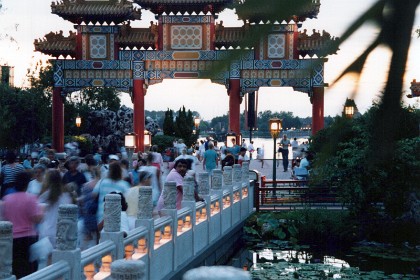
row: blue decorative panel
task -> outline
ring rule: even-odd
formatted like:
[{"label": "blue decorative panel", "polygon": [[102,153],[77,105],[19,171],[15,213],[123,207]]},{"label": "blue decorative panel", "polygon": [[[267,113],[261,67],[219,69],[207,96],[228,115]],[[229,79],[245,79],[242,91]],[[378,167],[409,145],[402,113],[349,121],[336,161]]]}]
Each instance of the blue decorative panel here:
[{"label": "blue decorative panel", "polygon": [[230,66],[230,70],[229,74],[230,78],[240,78],[240,62],[238,61],[232,61]]},{"label": "blue decorative panel", "polygon": [[213,16],[203,15],[196,15],[190,16],[186,15],[188,16],[161,16],[162,22],[163,23],[208,23],[212,22]]},{"label": "blue decorative panel", "polygon": [[57,87],[62,87],[64,86],[63,77],[64,74],[63,69],[63,62],[60,60],[56,60],[53,62],[54,72],[53,78],[54,80],[54,86]]},{"label": "blue decorative panel", "polygon": [[96,61],[88,60],[56,60],[58,61],[62,61],[64,70],[90,70],[94,69],[111,70],[113,69],[118,70],[127,70],[131,69],[130,62],[126,61],[110,60],[94,60]]},{"label": "blue decorative panel", "polygon": [[64,83],[65,87],[72,88],[80,88],[78,89],[85,87],[107,87],[124,88],[128,88],[132,87],[133,84],[132,79],[64,79]]},{"label": "blue decorative panel", "polygon": [[119,27],[117,26],[97,26],[89,25],[85,26],[79,25],[78,28],[78,33],[118,33],[119,29]]},{"label": "blue decorative panel", "polygon": [[145,65],[143,61],[133,61],[133,79],[137,80],[138,79],[144,79],[144,67]]},{"label": "blue decorative panel", "polygon": [[[119,56],[120,60],[126,61],[141,60],[174,60],[174,53],[179,53],[183,51],[139,51],[119,50]],[[221,51],[196,51],[199,55],[198,60],[225,60],[232,57],[232,51],[226,50]],[[238,54],[240,60],[254,60],[254,51],[239,51]],[[184,51],[187,52],[192,52],[190,51]]]},{"label": "blue decorative panel", "polygon": [[313,86],[323,86],[324,84],[324,66],[325,65],[321,64],[317,66],[313,69]]}]

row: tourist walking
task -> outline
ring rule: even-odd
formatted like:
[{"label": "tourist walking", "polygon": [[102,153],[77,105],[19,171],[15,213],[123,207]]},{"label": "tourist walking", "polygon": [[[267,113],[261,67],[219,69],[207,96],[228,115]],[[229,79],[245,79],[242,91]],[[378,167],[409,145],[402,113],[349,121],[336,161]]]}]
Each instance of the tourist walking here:
[{"label": "tourist walking", "polygon": [[130,188],[127,193],[127,211],[126,211],[128,218],[129,226],[130,230],[135,228],[135,221],[137,220],[139,196],[139,189],[142,187],[147,186],[151,186],[152,182],[152,178],[153,174],[147,171],[140,171],[139,174],[139,182],[140,183],[135,186]]},{"label": "tourist walking", "polygon": [[253,147],[254,141],[250,141],[250,145],[249,143],[247,150],[248,148],[249,155],[249,159],[252,160],[254,151],[254,145]]},{"label": "tourist walking", "polygon": [[38,164],[34,166],[33,171],[34,175],[34,179],[30,181],[29,185],[28,186],[27,192],[35,195],[38,196],[41,194],[42,186],[46,169],[46,166],[42,164]]},{"label": "tourist walking", "polygon": [[81,189],[83,185],[87,182],[85,175],[81,173],[78,169],[78,167],[80,163],[80,159],[76,156],[71,156],[66,163],[66,167],[68,171],[65,173],[62,179],[64,185],[68,185],[67,189],[68,188],[72,188],[73,190],[77,192],[77,196],[81,196]]},{"label": "tourist walking", "polygon": [[284,172],[287,172],[289,161],[288,156],[289,152],[288,148],[290,145],[290,140],[288,139],[286,134],[284,134],[282,140],[281,138],[279,150],[281,152],[282,156],[282,160],[283,164]]},{"label": "tourist walking", "polygon": [[14,152],[10,151],[8,152],[7,152],[5,157],[6,163],[6,164],[2,166],[0,174],[0,182],[2,182],[2,184],[0,194],[0,198],[3,198],[5,195],[15,191],[14,189],[16,181],[16,177],[18,173],[24,171],[25,169],[22,165],[17,162],[16,161],[16,155]]},{"label": "tourist walking", "polygon": [[291,143],[292,151],[292,158],[293,160],[297,158],[299,154],[298,152],[299,146],[299,144],[296,137],[295,137]]},{"label": "tourist walking", "polygon": [[203,169],[209,173],[211,176],[213,172],[213,169],[215,169],[219,166],[218,165],[219,158],[217,153],[214,149],[214,145],[212,141],[211,140],[208,144],[208,149],[209,150],[205,151],[203,158]]},{"label": "tourist walking", "polygon": [[75,203],[70,193],[66,191],[61,179],[61,176],[59,171],[55,169],[52,169],[47,171],[43,185],[43,187],[46,191],[40,195],[38,200],[43,206],[44,212],[44,216],[42,221],[39,226],[39,238],[41,239],[47,236],[54,249],[56,244],[57,224],[58,212],[59,206],[63,204],[70,204]]},{"label": "tourist walking", "polygon": [[3,200],[2,210],[4,219],[13,223],[13,255],[12,274],[16,276],[18,279],[37,271],[37,261],[30,262],[30,246],[39,240],[36,230],[36,224],[40,222],[43,217],[42,210],[35,195],[27,193],[26,192],[28,185],[31,179],[31,174],[25,171],[21,171],[14,176],[14,187],[16,192],[5,196]]},{"label": "tourist walking", "polygon": [[108,177],[100,180],[95,186],[92,192],[95,196],[99,196],[98,201],[97,218],[98,224],[103,220],[104,208],[104,199],[106,195],[113,191],[120,192],[124,194],[129,190],[130,184],[122,179],[122,171],[119,162],[116,161],[109,164]]},{"label": "tourist walking", "polygon": [[261,148],[257,148],[257,161],[258,159],[261,163],[261,168],[265,167],[264,166],[264,149],[263,147]]}]

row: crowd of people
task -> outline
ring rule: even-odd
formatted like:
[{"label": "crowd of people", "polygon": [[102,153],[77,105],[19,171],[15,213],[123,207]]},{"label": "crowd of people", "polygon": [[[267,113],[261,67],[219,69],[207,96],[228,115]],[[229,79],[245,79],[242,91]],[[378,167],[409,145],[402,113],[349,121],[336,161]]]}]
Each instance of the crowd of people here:
[{"label": "crowd of people", "polygon": [[[0,202],[0,219],[13,222],[13,273],[17,278],[21,278],[47,265],[50,261],[50,254],[56,243],[56,235],[58,211],[60,205],[67,204],[75,204],[79,206],[78,232],[78,243],[80,248],[84,250],[97,244],[103,229],[104,199],[107,194],[113,193],[120,194],[122,199],[121,231],[127,233],[134,228],[138,210],[138,199],[139,189],[143,186],[152,186],[153,214],[155,219],[160,217],[158,201],[162,199],[163,179],[163,159],[156,146],[152,146],[149,152],[134,154],[130,163],[127,157],[120,153],[105,154],[100,147],[95,154],[89,154],[82,158],[75,156],[64,157],[61,153],[57,153],[48,147],[38,153],[39,158],[26,157],[24,161],[20,161],[15,152],[9,151],[1,165],[0,181],[1,185]],[[167,180],[173,180],[182,185],[182,179],[192,167],[190,161],[184,159],[176,160],[174,169],[167,175]],[[48,243],[51,250],[34,260],[31,251],[42,240],[43,244]],[[179,207],[182,197],[182,188],[177,198]],[[178,177],[171,175],[176,171]],[[193,172],[188,175],[194,176]]]},{"label": "crowd of people", "polygon": [[[165,167],[162,154],[158,152],[158,146],[152,146],[147,153],[138,152],[129,160],[125,153],[105,154],[100,146],[95,153],[87,155],[83,158],[73,155],[65,156],[65,153],[57,153],[48,146],[44,147],[36,156],[26,156],[22,162],[14,152],[8,152],[5,157],[5,161],[1,163],[0,181],[1,185],[0,199],[0,219],[13,222],[13,274],[20,278],[33,272],[49,263],[51,250],[35,259],[30,254],[31,248],[42,240],[51,249],[56,246],[56,231],[59,206],[63,204],[75,204],[79,206],[78,234],[78,246],[83,250],[98,244],[103,227],[104,199],[106,195],[112,193],[121,195],[121,231],[127,233],[135,227],[139,205],[138,197],[140,188],[147,186],[152,186],[153,217],[158,218],[164,205],[163,186],[165,182],[173,181],[177,184],[176,207],[180,210],[183,193],[183,179],[187,176],[195,177],[195,172],[198,165],[202,164],[203,169],[211,174],[214,169],[219,169],[252,160],[253,152],[264,167],[264,150],[261,146],[254,151],[253,141],[248,144],[243,140],[240,146],[233,137],[229,146],[225,143],[219,148],[217,142],[208,137],[189,149],[181,139],[174,143],[176,157]],[[308,168],[307,158],[300,154],[301,150],[299,144],[297,149],[293,149],[293,169],[301,167]],[[281,148],[296,145],[283,139],[281,143]],[[196,182],[195,197],[196,201],[203,201],[198,192],[198,187]],[[164,176],[164,168],[168,168],[168,175]]]}]

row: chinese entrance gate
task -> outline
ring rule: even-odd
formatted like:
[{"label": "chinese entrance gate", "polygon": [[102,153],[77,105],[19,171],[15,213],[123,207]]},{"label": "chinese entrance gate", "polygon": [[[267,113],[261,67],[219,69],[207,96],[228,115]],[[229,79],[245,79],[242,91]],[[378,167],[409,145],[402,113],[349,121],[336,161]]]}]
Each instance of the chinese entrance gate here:
[{"label": "chinese entrance gate", "polygon": [[[133,0],[137,5],[154,13],[158,22],[151,22],[149,28],[132,28],[129,21],[140,20],[141,11],[133,7],[133,3],[123,0],[64,0],[52,3],[52,12],[74,23],[77,30],[66,37],[61,33],[48,33],[44,39],[34,41],[36,50],[58,58],[52,61],[54,66],[53,117],[53,147],[62,152],[64,145],[64,113],[62,96],[85,87],[113,87],[131,94],[134,105],[134,131],[137,135],[137,149],[144,150],[143,135],[145,120],[144,111],[145,107],[144,98],[148,87],[165,79],[210,78],[212,82],[225,85],[229,96],[229,130],[238,134],[240,129],[240,103],[245,94],[256,91],[261,87],[293,87],[294,90],[308,93],[312,106],[313,134],[323,127],[324,85],[323,72],[325,59],[323,50],[335,40],[325,31],[321,34],[314,30],[312,35],[307,35],[306,30],[299,32],[297,23],[316,16],[319,12],[320,0],[307,0],[307,6],[301,14],[275,19],[280,22],[285,20],[289,24],[258,24],[274,20],[255,10],[251,13],[247,12],[246,1],[222,0]],[[222,22],[216,23],[217,15],[227,6],[235,3],[238,16],[244,21],[243,27],[225,27]],[[73,59],[58,59],[61,55]],[[228,63],[217,67],[223,61]]]}]

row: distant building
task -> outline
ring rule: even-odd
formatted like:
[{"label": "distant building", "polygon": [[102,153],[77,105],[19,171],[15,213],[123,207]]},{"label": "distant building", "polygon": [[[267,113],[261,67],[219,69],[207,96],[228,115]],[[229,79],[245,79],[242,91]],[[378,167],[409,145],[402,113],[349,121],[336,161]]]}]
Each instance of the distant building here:
[{"label": "distant building", "polygon": [[0,84],[7,84],[12,87],[13,85],[14,87],[14,67],[10,66],[2,65],[4,66],[0,66]]}]

